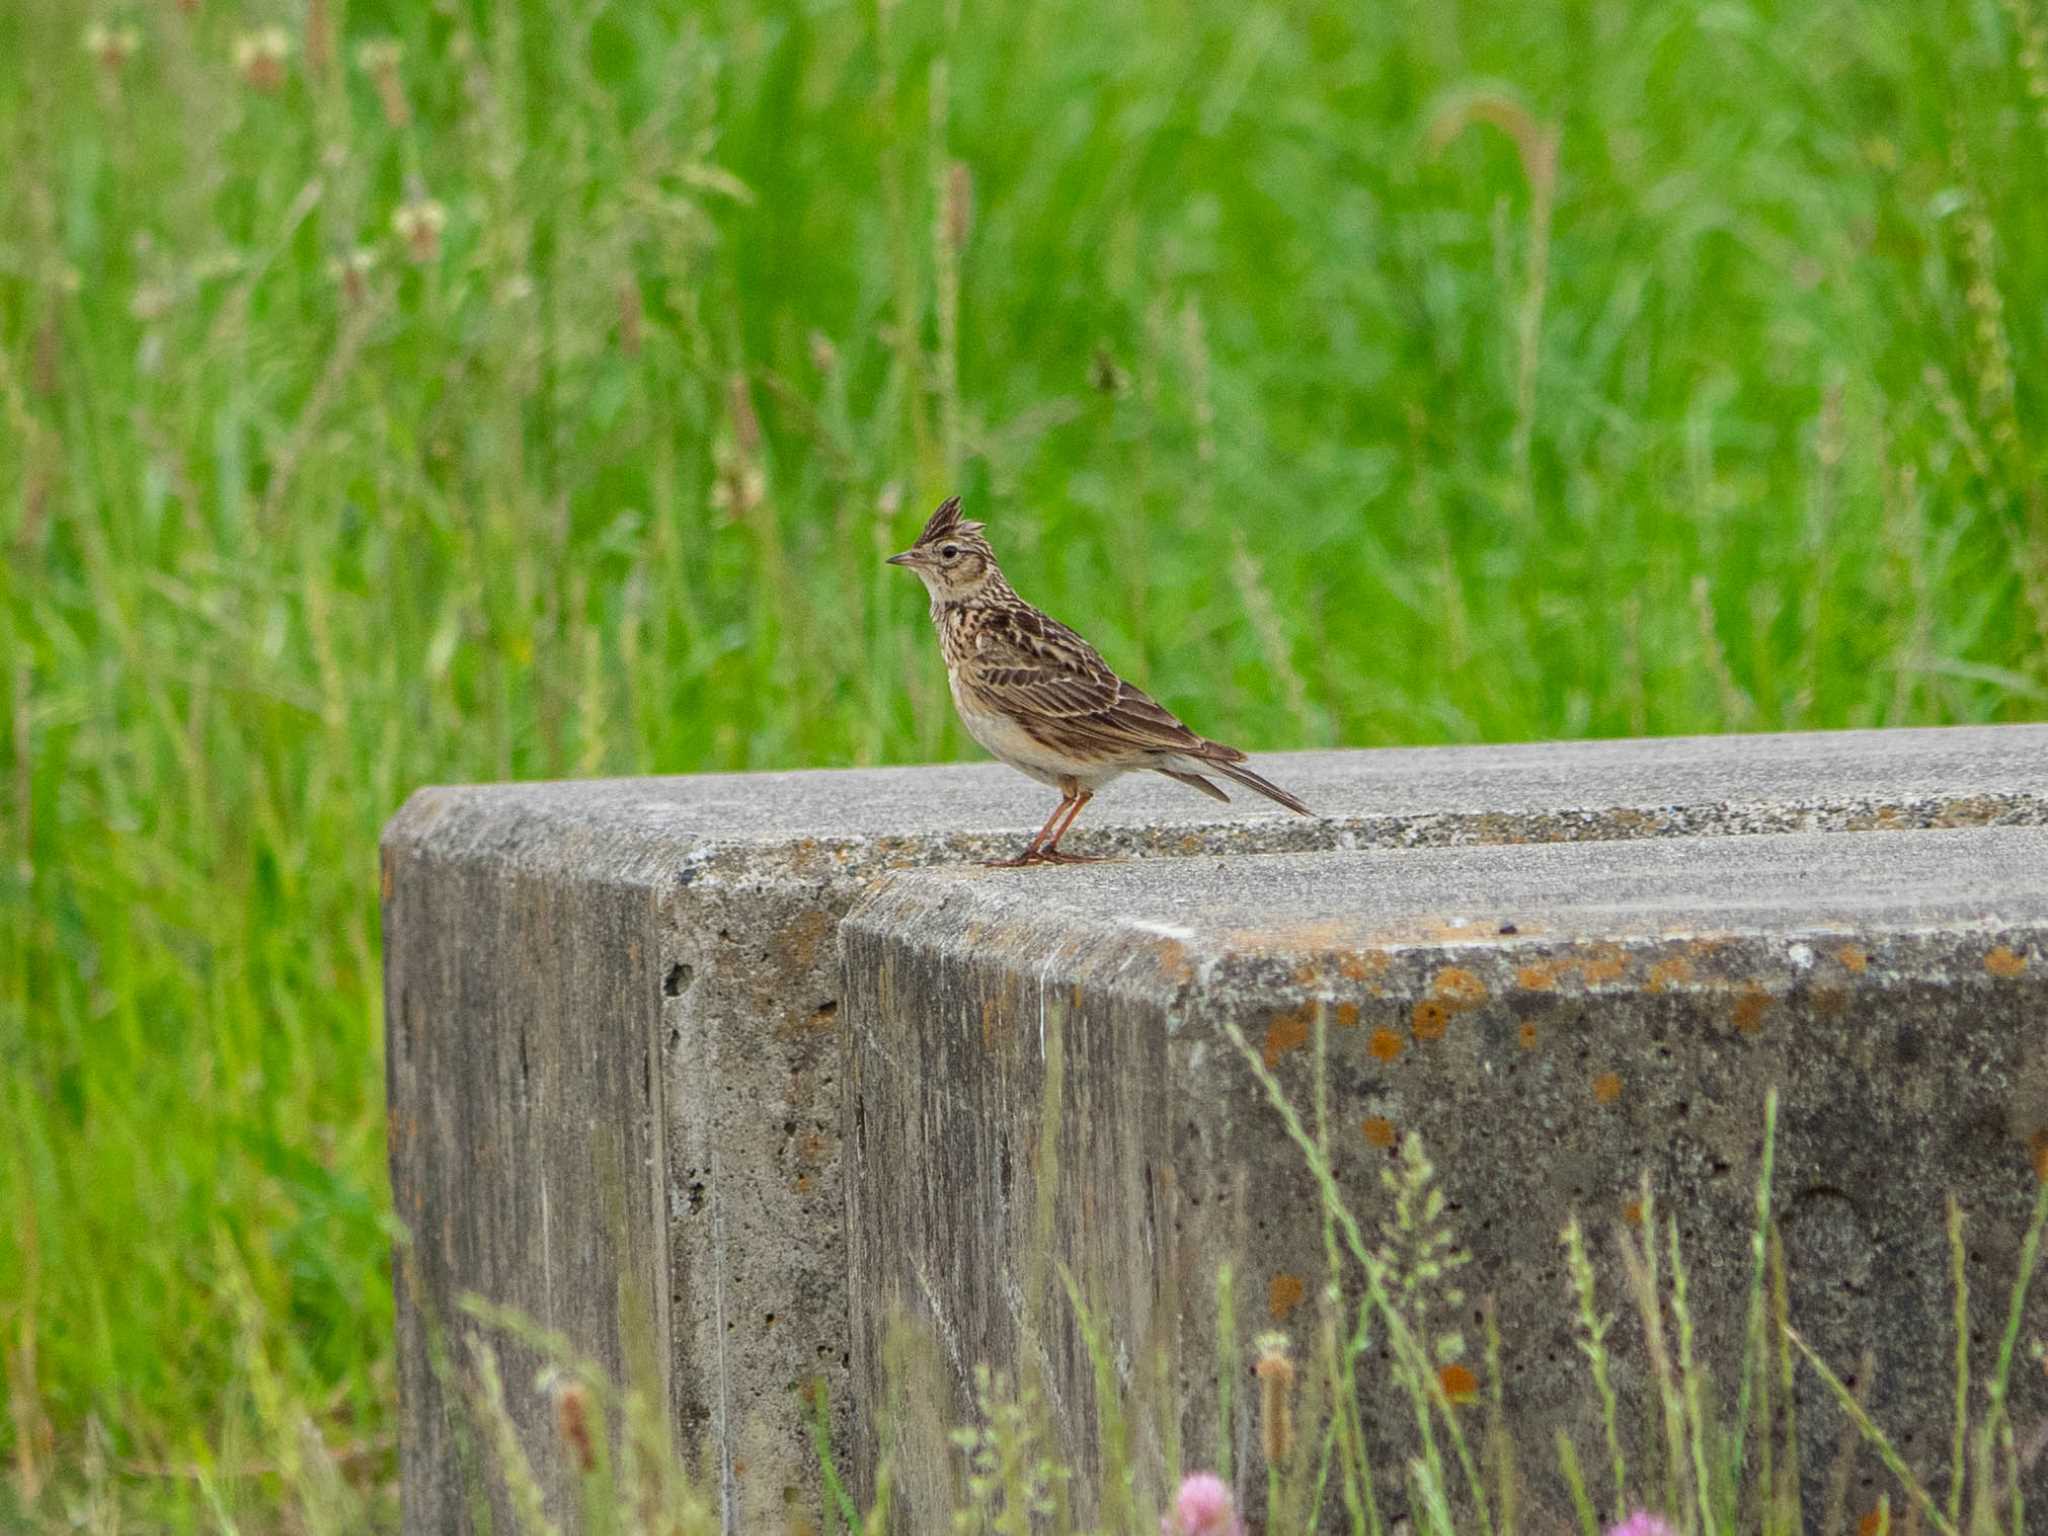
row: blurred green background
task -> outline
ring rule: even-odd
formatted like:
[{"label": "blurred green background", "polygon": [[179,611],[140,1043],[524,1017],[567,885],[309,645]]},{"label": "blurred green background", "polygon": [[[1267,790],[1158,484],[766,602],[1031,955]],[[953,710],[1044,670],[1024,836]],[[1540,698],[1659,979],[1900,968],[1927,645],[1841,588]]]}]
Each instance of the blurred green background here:
[{"label": "blurred green background", "polygon": [[602,0],[25,0],[0,8],[0,849],[0,1525],[127,1517],[149,1528],[296,1530],[388,1519],[392,1385],[374,841],[410,789],[431,781],[911,761],[963,753],[916,584],[878,564],[951,489],[987,520],[1014,580],[1209,732],[1255,748],[2003,720],[2048,714],[2048,532],[2041,383],[2048,346],[2048,10],[2041,0],[1393,0],[1342,7],[1207,0],[924,3]]}]

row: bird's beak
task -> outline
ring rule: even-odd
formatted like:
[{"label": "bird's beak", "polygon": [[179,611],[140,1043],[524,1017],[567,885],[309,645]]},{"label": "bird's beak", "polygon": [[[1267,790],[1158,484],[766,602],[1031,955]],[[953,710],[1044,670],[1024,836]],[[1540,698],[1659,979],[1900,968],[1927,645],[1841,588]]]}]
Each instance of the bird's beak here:
[{"label": "bird's beak", "polygon": [[895,566],[908,566],[914,564],[916,559],[916,550],[908,550],[886,558],[885,563]]}]

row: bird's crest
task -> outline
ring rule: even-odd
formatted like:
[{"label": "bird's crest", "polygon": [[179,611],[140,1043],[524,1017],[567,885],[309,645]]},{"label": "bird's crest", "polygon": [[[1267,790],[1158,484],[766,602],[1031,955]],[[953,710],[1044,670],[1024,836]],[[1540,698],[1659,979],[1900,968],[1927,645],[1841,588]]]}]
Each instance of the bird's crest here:
[{"label": "bird's crest", "polygon": [[925,546],[947,536],[979,534],[984,526],[981,522],[962,520],[960,497],[954,496],[944,501],[933,514],[916,541],[917,546]]}]

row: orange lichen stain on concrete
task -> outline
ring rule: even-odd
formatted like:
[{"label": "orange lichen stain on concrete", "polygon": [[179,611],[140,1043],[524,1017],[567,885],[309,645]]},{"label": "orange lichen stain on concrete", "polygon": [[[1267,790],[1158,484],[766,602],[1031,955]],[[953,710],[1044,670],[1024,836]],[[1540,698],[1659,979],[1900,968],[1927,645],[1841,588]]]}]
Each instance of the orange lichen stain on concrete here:
[{"label": "orange lichen stain on concrete", "polygon": [[1643,1216],[1643,1208],[1641,1200],[1637,1198],[1632,1198],[1624,1204],[1622,1212],[1623,1218],[1628,1225],[1638,1227],[1642,1224]]},{"label": "orange lichen stain on concrete", "polygon": [[1860,946],[1853,944],[1844,944],[1835,953],[1835,959],[1847,970],[1855,974],[1861,974],[1866,971],[1869,961],[1868,953]]},{"label": "orange lichen stain on concrete", "polygon": [[1340,953],[1337,959],[1338,974],[1345,979],[1356,982],[1369,982],[1381,975],[1387,968],[1389,963],[1388,956],[1381,950],[1362,951],[1351,950]]},{"label": "orange lichen stain on concrete", "polygon": [[1770,994],[1753,981],[1743,988],[1733,1005],[1732,1020],[1736,1029],[1744,1034],[1754,1034],[1760,1030],[1771,1001]]},{"label": "orange lichen stain on concrete", "polygon": [[1603,1104],[1611,1104],[1617,1101],[1622,1094],[1623,1082],[1618,1073],[1606,1072],[1595,1077],[1592,1084],[1592,1092],[1597,1102]]},{"label": "orange lichen stain on concrete", "polygon": [[1416,1039],[1427,1040],[1441,1038],[1453,1016],[1478,1007],[1488,996],[1487,989],[1477,976],[1462,967],[1448,966],[1439,971],[1431,981],[1431,995],[1415,1004],[1412,1012],[1411,1027]]},{"label": "orange lichen stain on concrete", "polygon": [[1536,1048],[1539,1038],[1538,1030],[1536,1024],[1524,1022],[1518,1029],[1518,1038],[1523,1049],[1532,1050]]},{"label": "orange lichen stain on concrete", "polygon": [[1382,1028],[1374,1031],[1368,1043],[1368,1048],[1373,1056],[1381,1062],[1390,1063],[1398,1058],[1404,1048],[1403,1040],[1392,1030]]},{"label": "orange lichen stain on concrete", "polygon": [[1369,1145],[1382,1149],[1391,1148],[1396,1142],[1396,1132],[1391,1120],[1378,1116],[1370,1116],[1363,1121],[1362,1129],[1364,1137]]},{"label": "orange lichen stain on concrete", "polygon": [[1837,987],[1815,987],[1808,993],[1808,1000],[1815,1013],[1824,1017],[1837,1017],[1846,1011],[1849,999],[1846,991]]},{"label": "orange lichen stain on concrete", "polygon": [[1154,954],[1159,973],[1162,979],[1177,984],[1193,979],[1194,968],[1184,945],[1169,939],[1161,939],[1155,947]]},{"label": "orange lichen stain on concrete", "polygon": [[2027,969],[2028,958],[2004,945],[1999,945],[1990,950],[1985,956],[1984,967],[1993,976],[2005,979],[2016,978]]},{"label": "orange lichen stain on concrete", "polygon": [[1872,1508],[1861,1517],[1858,1523],[1858,1536],[1877,1536],[1889,1527],[1885,1512],[1877,1508]]},{"label": "orange lichen stain on concrete", "polygon": [[1305,1288],[1301,1278],[1291,1273],[1282,1272],[1274,1275],[1269,1283],[1268,1305],[1270,1318],[1277,1323],[1283,1323],[1304,1299]]},{"label": "orange lichen stain on concrete", "polygon": [[1670,987],[1684,985],[1694,978],[1694,970],[1691,962],[1682,956],[1672,956],[1653,965],[1648,973],[1647,984],[1648,990],[1654,993],[1663,991]]},{"label": "orange lichen stain on concrete", "polygon": [[1439,971],[1430,984],[1432,993],[1458,1009],[1476,1007],[1487,998],[1487,989],[1477,976],[1462,967],[1448,966]]},{"label": "orange lichen stain on concrete", "polygon": [[836,921],[821,911],[811,911],[805,913],[783,931],[781,944],[795,966],[807,968],[814,963],[818,949],[836,930]]},{"label": "orange lichen stain on concrete", "polygon": [[1519,968],[1516,973],[1516,981],[1524,990],[1553,991],[1562,979],[1574,973],[1587,985],[1596,985],[1617,980],[1626,973],[1630,961],[1626,951],[1611,943],[1594,946],[1581,955],[1532,962]]},{"label": "orange lichen stain on concrete", "polygon": [[1264,1042],[1263,1057],[1265,1065],[1270,1069],[1277,1065],[1280,1058],[1288,1052],[1300,1048],[1307,1042],[1314,1004],[1309,1002],[1298,1008],[1276,1014],[1269,1022]]},{"label": "orange lichen stain on concrete", "polygon": [[1447,1397],[1454,1402],[1467,1402],[1475,1399],[1478,1393],[1479,1383],[1473,1372],[1463,1364],[1453,1362],[1440,1367],[1438,1373],[1439,1383]]},{"label": "orange lichen stain on concrete", "polygon": [[1312,986],[1321,979],[1321,970],[1313,958],[1300,961],[1294,969],[1293,978],[1296,983],[1305,987]]},{"label": "orange lichen stain on concrete", "polygon": [[831,1153],[831,1146],[824,1135],[816,1131],[810,1131],[802,1134],[797,1140],[796,1149],[800,1162],[814,1166],[827,1160]]},{"label": "orange lichen stain on concrete", "polygon": [[1589,985],[1596,985],[1617,980],[1626,973],[1629,958],[1624,950],[1612,945],[1601,945],[1589,952],[1577,965],[1583,980]]},{"label": "orange lichen stain on concrete", "polygon": [[794,1192],[800,1195],[807,1194],[811,1191],[814,1182],[812,1176],[808,1173],[801,1173],[795,1178],[793,1186]]},{"label": "orange lichen stain on concrete", "polygon": [[1344,1002],[1337,1005],[1333,1011],[1334,1022],[1340,1027],[1353,1028],[1357,1027],[1360,1021],[1360,1007],[1354,1002]]},{"label": "orange lichen stain on concrete", "polygon": [[2030,1139],[2030,1151],[2032,1164],[2038,1180],[2048,1183],[2048,1126],[2035,1129]]},{"label": "orange lichen stain on concrete", "polygon": [[1416,1040],[1434,1040],[1440,1038],[1445,1032],[1452,1010],[1442,999],[1428,998],[1415,1003],[1412,1011],[1411,1030]]}]

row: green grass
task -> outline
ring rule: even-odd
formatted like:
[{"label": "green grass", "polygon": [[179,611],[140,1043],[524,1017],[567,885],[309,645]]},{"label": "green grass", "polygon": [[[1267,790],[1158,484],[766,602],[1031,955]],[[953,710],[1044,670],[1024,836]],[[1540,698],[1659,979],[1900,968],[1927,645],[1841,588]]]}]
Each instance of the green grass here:
[{"label": "green grass", "polygon": [[[1260,747],[2014,719],[2047,714],[2048,4],[1389,2],[1337,10],[1225,0],[963,5],[554,0],[85,6],[33,0],[0,11],[0,1003],[0,1444],[15,1499],[99,1457],[171,1526],[263,1520],[283,1423],[303,1420],[371,1485],[388,1471],[391,1383],[373,839],[409,788],[434,780],[910,760],[961,752],[913,582],[877,563],[949,489],[987,519],[1016,581],[1211,732]],[[282,22],[292,47],[275,93],[237,73],[236,35]],[[390,37],[408,116],[394,124],[361,41]],[[433,200],[446,222],[416,262],[393,218]],[[95,20],[138,46],[113,68],[82,45]]]}]

